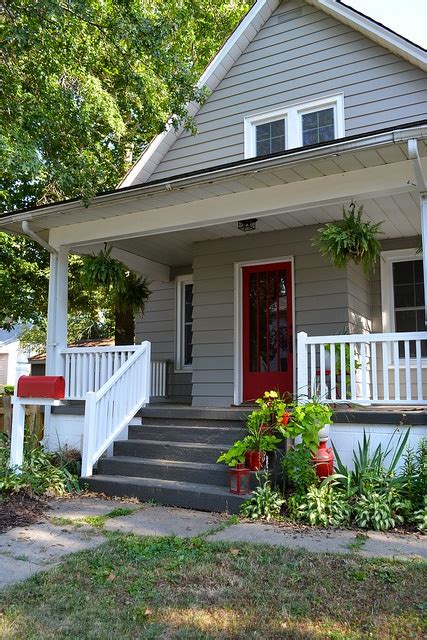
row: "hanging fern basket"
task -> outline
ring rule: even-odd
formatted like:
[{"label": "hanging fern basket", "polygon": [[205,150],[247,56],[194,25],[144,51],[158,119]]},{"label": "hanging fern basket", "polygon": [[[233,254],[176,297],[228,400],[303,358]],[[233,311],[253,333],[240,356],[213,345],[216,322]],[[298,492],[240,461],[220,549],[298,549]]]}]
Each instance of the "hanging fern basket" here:
[{"label": "hanging fern basket", "polygon": [[329,258],[334,267],[340,269],[345,268],[350,261],[361,266],[367,275],[374,271],[381,252],[381,247],[377,237],[382,222],[374,224],[362,221],[363,205],[356,207],[356,203],[351,202],[347,210],[343,206],[343,221],[336,223],[328,223],[320,229],[312,241],[313,246],[317,246],[323,256]]}]

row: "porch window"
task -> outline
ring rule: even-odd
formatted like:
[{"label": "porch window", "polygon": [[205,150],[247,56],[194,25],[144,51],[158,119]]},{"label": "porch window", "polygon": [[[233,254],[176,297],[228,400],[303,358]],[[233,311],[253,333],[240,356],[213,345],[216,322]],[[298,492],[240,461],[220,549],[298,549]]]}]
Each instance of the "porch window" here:
[{"label": "porch window", "polygon": [[273,111],[253,115],[246,117],[244,122],[245,144],[245,158],[267,155],[294,148],[325,142],[345,136],[344,117],[344,102],[342,93],[303,103],[295,103]]},{"label": "porch window", "polygon": [[[424,283],[423,270],[423,260],[421,255],[417,253],[415,249],[407,249],[394,252],[383,252],[382,256],[381,275],[383,305],[383,331],[388,332],[417,332],[426,330],[425,317]],[[427,358],[427,346],[422,342],[422,356]],[[411,344],[411,356],[415,356],[414,350],[415,346]],[[399,356],[403,357],[403,351]]]},{"label": "porch window", "polygon": [[192,365],[192,334],[193,312],[193,283],[192,276],[177,276],[176,321],[176,367],[177,371],[191,369]]}]

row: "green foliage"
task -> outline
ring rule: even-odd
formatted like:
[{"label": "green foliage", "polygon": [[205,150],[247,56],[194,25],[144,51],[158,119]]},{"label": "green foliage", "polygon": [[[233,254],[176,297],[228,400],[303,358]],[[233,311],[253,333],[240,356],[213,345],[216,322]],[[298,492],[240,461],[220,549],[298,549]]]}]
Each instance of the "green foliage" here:
[{"label": "green foliage", "polygon": [[15,471],[9,468],[10,449],[7,437],[0,433],[0,490],[0,494],[15,492],[22,490],[30,491],[38,495],[49,494],[61,495],[68,492],[79,490],[78,478],[69,469],[70,463],[65,460],[63,455],[45,452],[35,439],[27,434],[25,439],[24,458],[22,473],[18,475]]},{"label": "green foliage", "polygon": [[408,441],[410,430],[400,434],[393,451],[392,443],[397,432],[397,429],[392,435],[385,449],[379,444],[371,454],[370,438],[364,430],[362,445],[358,442],[358,450],[353,452],[353,460],[354,470],[350,470],[342,462],[334,444],[333,446],[336,462],[336,473],[328,479],[339,484],[349,497],[356,495],[368,495],[372,491],[386,491],[391,485],[396,484],[395,471]]},{"label": "green foliage", "polygon": [[414,512],[412,516],[412,522],[416,525],[417,529],[423,533],[427,531],[427,494],[424,497],[424,502],[422,507]]},{"label": "green foliage", "polygon": [[3,390],[4,388],[4,394],[7,395],[13,395],[14,391],[14,385],[4,385]]},{"label": "green foliage", "polygon": [[325,484],[320,486],[311,485],[305,495],[294,494],[288,500],[288,505],[291,516],[295,519],[299,521],[305,522],[313,526],[337,526],[349,524],[351,510],[345,493],[340,490],[332,484]]},{"label": "green foliage", "polygon": [[137,158],[151,139],[162,130],[173,113],[175,126],[181,122],[192,128],[184,105],[190,100],[203,101],[207,90],[196,87],[196,81],[204,68],[249,7],[250,3],[225,0],[156,0],[120,2],[106,2],[99,0],[56,2],[49,0],[8,0],[3,9],[2,57],[3,63],[0,102],[0,119],[3,124],[0,141],[2,174],[0,189],[4,208],[8,210],[80,196],[86,200],[98,191],[115,187],[133,160]]},{"label": "green foliage", "polygon": [[223,462],[231,467],[235,467],[236,465],[245,461],[245,453],[248,451],[252,451],[271,452],[276,450],[281,441],[281,439],[275,436],[266,434],[261,434],[251,435],[244,436],[243,440],[239,440],[234,443],[227,452],[222,453],[217,460],[218,463]]},{"label": "green foliage", "polygon": [[376,236],[382,223],[362,222],[363,204],[356,209],[356,203],[352,202],[347,211],[343,206],[343,220],[338,223],[328,223],[318,231],[317,235],[312,242],[314,246],[318,246],[322,254],[331,260],[334,267],[340,269],[345,267],[351,261],[362,266],[366,274],[374,271],[381,252],[381,246]]},{"label": "green foliage", "polygon": [[286,487],[291,489],[296,493],[300,495],[307,491],[310,486],[316,484],[318,480],[313,464],[310,451],[304,446],[300,445],[295,448],[287,452],[281,459],[280,463],[282,474]]},{"label": "green foliage", "polygon": [[394,527],[398,523],[402,524],[404,521],[404,517],[403,513],[408,510],[408,505],[400,499],[396,491],[391,490],[387,491],[379,492],[372,491],[367,494],[359,495],[353,507],[354,520],[357,525],[363,528],[372,528],[376,530],[387,530]]},{"label": "green foliage", "polygon": [[252,493],[249,499],[244,502],[241,507],[240,512],[245,517],[255,520],[264,519],[268,521],[272,518],[277,518],[280,514],[281,509],[285,502],[280,493],[272,488],[270,479],[267,472],[262,474],[257,474],[257,478],[259,483],[257,487]]},{"label": "green foliage", "polygon": [[419,443],[416,452],[413,448],[408,447],[403,455],[404,462],[402,475],[400,479],[401,481],[401,492],[404,498],[410,501],[414,510],[422,509],[427,493],[427,438],[422,438]]},{"label": "green foliage", "polygon": [[303,444],[311,451],[316,451],[319,444],[319,439],[318,432],[326,424],[331,424],[332,411],[328,405],[318,402],[315,398],[313,400],[304,404],[295,405],[292,412],[292,417],[287,426],[283,428],[282,432],[285,437],[295,438],[301,436]]}]

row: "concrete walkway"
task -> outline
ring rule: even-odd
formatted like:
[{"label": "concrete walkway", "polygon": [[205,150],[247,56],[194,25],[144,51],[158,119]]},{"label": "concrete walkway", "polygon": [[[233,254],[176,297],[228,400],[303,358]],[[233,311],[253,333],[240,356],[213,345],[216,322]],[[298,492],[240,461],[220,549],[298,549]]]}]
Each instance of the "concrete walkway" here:
[{"label": "concrete walkway", "polygon": [[[298,529],[293,527],[262,522],[230,524],[230,519],[225,515],[208,513],[130,502],[87,497],[83,498],[51,501],[45,520],[32,526],[16,528],[0,535],[0,588],[20,581],[36,573],[53,567],[67,554],[96,547],[105,542],[104,531],[117,531],[145,536],[149,535],[189,537],[202,536],[211,541],[246,542],[284,546],[292,549],[301,548],[316,552],[353,553],[363,557],[386,557],[402,559],[422,559],[427,561],[427,537],[413,534],[404,534],[369,532],[366,537],[362,532],[343,530]],[[104,517],[120,508],[132,510],[131,514],[115,517]]]}]

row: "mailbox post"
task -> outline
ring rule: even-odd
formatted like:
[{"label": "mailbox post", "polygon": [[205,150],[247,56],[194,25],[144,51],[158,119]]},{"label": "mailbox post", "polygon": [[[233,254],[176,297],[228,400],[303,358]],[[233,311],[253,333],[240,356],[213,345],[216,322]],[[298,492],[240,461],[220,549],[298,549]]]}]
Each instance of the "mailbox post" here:
[{"label": "mailbox post", "polygon": [[24,441],[25,405],[33,405],[56,406],[63,404],[63,399],[65,395],[65,379],[61,376],[21,376],[17,383],[16,395],[12,398],[13,410],[11,441],[10,467],[15,469],[17,474],[21,474],[23,461]]}]

